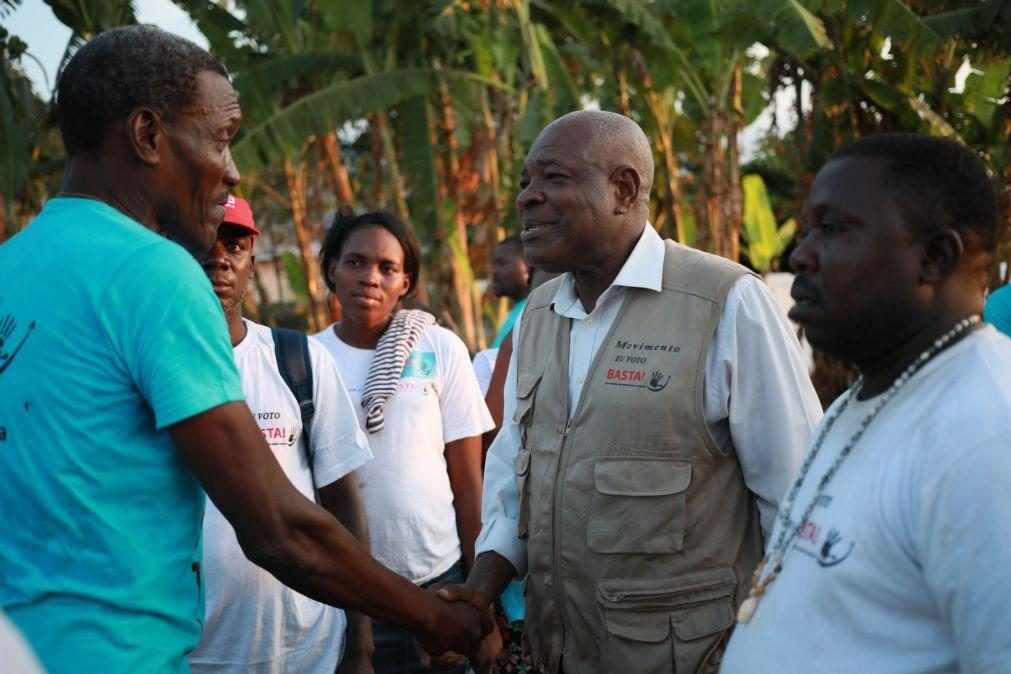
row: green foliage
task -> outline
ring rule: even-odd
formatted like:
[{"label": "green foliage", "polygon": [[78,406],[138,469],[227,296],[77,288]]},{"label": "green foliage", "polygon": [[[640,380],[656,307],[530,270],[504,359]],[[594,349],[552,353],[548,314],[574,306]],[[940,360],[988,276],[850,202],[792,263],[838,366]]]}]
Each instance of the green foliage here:
[{"label": "green foliage", "polygon": [[771,270],[772,262],[782,254],[794,236],[796,229],[796,223],[793,217],[778,227],[769,199],[764,182],[760,176],[753,174],[744,176],[742,184],[744,195],[744,209],[742,233],[743,249],[754,269],[760,273],[766,273]]},{"label": "green foliage", "polygon": [[425,95],[418,95],[401,103],[397,122],[403,141],[403,150],[401,166],[412,187],[408,195],[408,202],[413,225],[423,238],[433,239],[443,231],[443,225],[439,192],[439,178],[435,164],[436,156],[430,133],[431,115],[430,105]]},{"label": "green foliage", "polygon": [[430,73],[424,69],[413,68],[337,81],[332,85],[299,98],[289,106],[277,112],[244,135],[232,146],[232,154],[238,166],[247,171],[255,170],[281,157],[289,156],[303,146],[307,140],[341,125],[344,121],[356,119],[371,111],[381,111],[405,100],[428,92]]},{"label": "green foliage", "polygon": [[290,251],[283,251],[281,254],[282,263],[290,286],[298,299],[302,302],[308,302],[308,289],[304,267],[296,255]]},{"label": "green foliage", "polygon": [[[394,209],[413,220],[425,249],[432,302],[439,311],[466,303],[466,286],[485,269],[488,243],[515,226],[516,178],[529,145],[548,121],[587,102],[629,114],[653,138],[657,171],[651,212],[669,233],[679,221],[686,242],[708,244],[713,194],[721,208],[743,192],[743,213],[734,210],[723,232],[740,226],[745,252],[757,268],[768,268],[789,238],[792,222],[776,223],[796,211],[815,171],[844,142],[869,133],[904,130],[950,135],[978,150],[1004,176],[1011,175],[1011,103],[1007,97],[1011,66],[1011,1],[994,0],[589,0],[581,4],[546,0],[342,0],[338,3],[300,0],[174,0],[188,12],[233,75],[245,118],[232,150],[255,210],[280,225],[270,231],[271,242],[282,249],[292,243],[291,196],[281,168],[284,158],[294,158],[305,180],[305,235],[320,237],[322,214],[334,206],[334,185],[343,185],[336,169],[347,170],[356,207]],[[0,40],[8,62],[0,77],[0,181],[9,221],[12,210],[30,214],[58,181],[52,114],[28,92],[15,65],[26,45],[0,30]],[[73,31],[67,54],[98,30],[135,21],[134,4],[125,0],[45,0]],[[784,93],[802,91],[800,110],[778,115],[775,130],[760,141],[760,161],[753,167],[738,167],[733,139]],[[307,300],[305,261],[285,252],[285,265],[303,303]],[[954,89],[955,74],[966,61],[972,69],[961,92]],[[323,142],[338,130],[339,166],[332,166],[334,147]],[[21,0],[0,0],[0,14],[19,5]],[[740,169],[766,178],[749,175],[735,185]]]},{"label": "green foliage", "polygon": [[[21,191],[28,176],[31,163],[29,142],[35,134],[32,111],[36,107],[28,80],[14,72],[12,68],[5,63],[0,66],[0,137],[3,141],[0,145],[0,194],[11,197]],[[13,203],[8,199],[3,203],[9,214]]]}]

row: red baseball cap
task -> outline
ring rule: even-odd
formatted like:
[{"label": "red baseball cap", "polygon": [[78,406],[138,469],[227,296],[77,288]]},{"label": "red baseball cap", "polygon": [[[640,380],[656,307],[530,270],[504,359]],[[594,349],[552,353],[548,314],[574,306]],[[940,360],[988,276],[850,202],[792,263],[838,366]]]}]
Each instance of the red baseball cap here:
[{"label": "red baseball cap", "polygon": [[246,200],[229,194],[227,201],[224,206],[225,212],[223,222],[241,227],[250,231],[254,237],[262,234],[256,227],[251,209]]}]

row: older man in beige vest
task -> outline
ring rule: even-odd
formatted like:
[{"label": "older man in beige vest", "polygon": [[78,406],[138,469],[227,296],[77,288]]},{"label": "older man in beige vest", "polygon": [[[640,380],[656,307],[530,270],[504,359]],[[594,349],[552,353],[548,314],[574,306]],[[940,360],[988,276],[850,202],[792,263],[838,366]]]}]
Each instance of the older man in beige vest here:
[{"label": "older man in beige vest", "polygon": [[762,280],[732,262],[661,239],[648,222],[648,200],[653,174],[652,152],[644,132],[629,118],[599,110],[566,114],[543,130],[526,156],[517,203],[526,257],[537,268],[567,273],[534,291],[514,332],[517,338],[506,386],[505,423],[487,458],[482,535],[477,542],[479,556],[466,586],[444,589],[444,598],[463,597],[482,608],[515,576],[526,577],[526,645],[551,671],[624,673],[713,671],[763,548],[763,529],[767,531],[821,411],[794,334]]}]

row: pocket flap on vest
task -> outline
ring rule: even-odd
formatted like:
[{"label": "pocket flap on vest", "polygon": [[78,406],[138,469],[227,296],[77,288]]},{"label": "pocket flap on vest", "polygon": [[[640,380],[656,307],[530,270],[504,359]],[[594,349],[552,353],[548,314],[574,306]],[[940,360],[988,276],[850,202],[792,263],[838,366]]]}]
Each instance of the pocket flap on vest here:
[{"label": "pocket flap on vest", "polygon": [[676,611],[672,615],[675,633],[680,640],[692,640],[701,638],[729,628],[733,624],[734,617],[730,597],[716,600],[710,603]]},{"label": "pocket flap on vest", "polygon": [[594,472],[595,490],[604,494],[619,496],[655,496],[679,493],[687,489],[691,480],[692,468],[691,461],[664,459],[620,458],[601,458],[596,461]]},{"label": "pocket flap on vest", "polygon": [[616,636],[636,641],[653,643],[665,640],[670,632],[670,616],[665,613],[656,613],[614,610],[607,610],[604,619],[608,632]]},{"label": "pocket flap on vest", "polygon": [[529,398],[535,390],[543,375],[543,371],[521,370],[517,370],[516,396],[521,399]]}]

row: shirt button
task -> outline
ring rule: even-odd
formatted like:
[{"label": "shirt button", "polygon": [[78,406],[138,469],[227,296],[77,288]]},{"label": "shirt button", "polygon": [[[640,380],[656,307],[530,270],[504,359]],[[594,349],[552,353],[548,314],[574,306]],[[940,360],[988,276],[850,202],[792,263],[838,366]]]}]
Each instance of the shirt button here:
[{"label": "shirt button", "polygon": [[577,383],[583,383],[584,381],[584,377],[582,376],[577,376],[576,379]]},{"label": "shirt button", "polygon": [[587,319],[584,323],[588,326],[592,326],[593,323],[592,319]]}]

